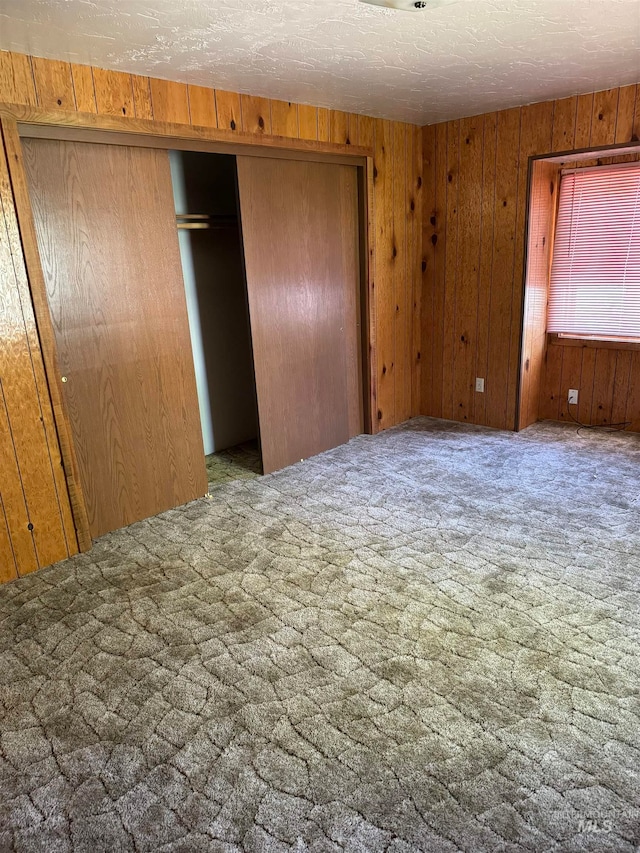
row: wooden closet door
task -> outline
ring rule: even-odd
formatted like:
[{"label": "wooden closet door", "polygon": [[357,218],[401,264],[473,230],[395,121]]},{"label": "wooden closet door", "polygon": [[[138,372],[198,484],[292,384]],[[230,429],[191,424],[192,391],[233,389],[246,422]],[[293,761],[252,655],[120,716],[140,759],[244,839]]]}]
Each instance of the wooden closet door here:
[{"label": "wooden closet door", "polygon": [[39,247],[62,373],[67,378],[64,391],[93,538],[203,495],[207,486],[194,373],[167,152],[141,148],[32,139],[22,141]]},{"label": "wooden closet door", "polygon": [[359,287],[360,283],[357,167],[313,162],[238,156],[237,160],[241,214],[264,472],[269,473],[345,442],[363,430],[360,354]]}]

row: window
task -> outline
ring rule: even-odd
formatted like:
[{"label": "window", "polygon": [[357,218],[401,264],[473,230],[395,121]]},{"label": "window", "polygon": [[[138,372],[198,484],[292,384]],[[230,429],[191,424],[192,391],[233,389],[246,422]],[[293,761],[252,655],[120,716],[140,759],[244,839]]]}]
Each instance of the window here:
[{"label": "window", "polygon": [[640,163],[607,167],[596,167],[568,172],[562,176],[551,274],[547,330],[563,336],[620,340],[640,340]]}]

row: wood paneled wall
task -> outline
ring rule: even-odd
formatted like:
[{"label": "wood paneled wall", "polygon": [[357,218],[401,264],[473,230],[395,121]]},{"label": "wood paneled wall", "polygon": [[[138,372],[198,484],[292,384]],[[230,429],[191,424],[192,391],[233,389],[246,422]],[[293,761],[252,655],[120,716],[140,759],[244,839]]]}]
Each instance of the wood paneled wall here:
[{"label": "wood paneled wall", "polygon": [[[424,164],[423,275],[420,355],[416,372],[421,393],[421,410],[424,414],[513,430],[516,424],[523,300],[523,280],[528,170],[530,156],[624,143],[637,139],[640,132],[640,86],[630,86],[497,112],[423,128]],[[485,377],[485,393],[476,393],[475,377]]]},{"label": "wood paneled wall", "polygon": [[547,345],[547,308],[550,272],[555,226],[560,168],[558,164],[538,159],[533,164],[531,172],[525,283],[523,330],[518,428],[522,429],[539,420],[539,401],[544,374]]},{"label": "wood paneled wall", "polygon": [[[267,135],[368,146],[374,155],[374,188],[370,208],[369,263],[373,265],[372,318],[373,430],[387,428],[420,412],[419,374],[412,368],[419,359],[422,204],[422,131],[414,126],[330,109],[274,100],[0,51],[0,102],[38,107],[42,109],[113,115],[228,130],[230,142],[238,131],[253,133],[257,144]],[[18,242],[12,244],[17,257],[8,258],[8,244],[0,237],[2,276],[0,283],[2,338],[0,342],[0,379],[5,401],[0,409],[0,563],[4,580],[51,562],[77,551],[38,338]],[[15,214],[5,167],[0,173],[4,184],[4,218],[15,229]]]}]

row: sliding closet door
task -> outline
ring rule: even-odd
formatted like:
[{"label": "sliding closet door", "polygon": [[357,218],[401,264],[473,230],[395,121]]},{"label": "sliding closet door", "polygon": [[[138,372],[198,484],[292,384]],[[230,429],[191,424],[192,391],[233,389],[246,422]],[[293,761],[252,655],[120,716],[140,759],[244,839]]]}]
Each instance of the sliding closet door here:
[{"label": "sliding closet door", "polygon": [[264,471],[270,472],[346,442],[363,429],[360,365],[359,273],[357,169],[353,166],[241,156],[237,158],[240,202]]},{"label": "sliding closet door", "polygon": [[203,495],[207,488],[200,424],[167,151],[35,139],[23,141],[29,187],[61,370],[66,379],[64,390],[93,538]]}]

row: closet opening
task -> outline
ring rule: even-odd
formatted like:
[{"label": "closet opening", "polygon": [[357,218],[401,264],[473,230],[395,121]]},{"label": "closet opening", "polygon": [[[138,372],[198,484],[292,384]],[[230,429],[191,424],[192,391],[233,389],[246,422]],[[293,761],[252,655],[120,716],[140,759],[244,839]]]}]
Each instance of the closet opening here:
[{"label": "closet opening", "polygon": [[238,196],[236,157],[232,155],[181,151],[170,151],[170,161],[179,245],[183,274],[207,474],[210,486],[230,480],[252,478],[262,473],[258,411]]}]

